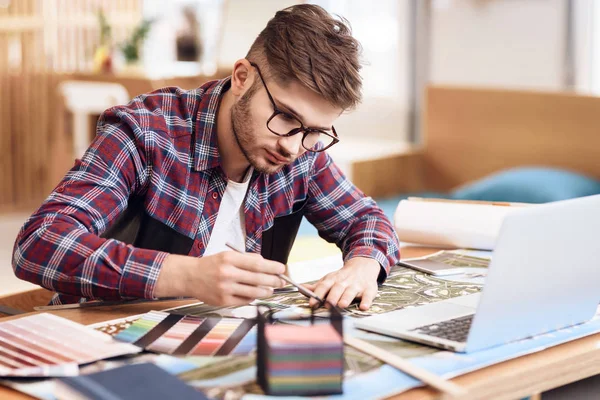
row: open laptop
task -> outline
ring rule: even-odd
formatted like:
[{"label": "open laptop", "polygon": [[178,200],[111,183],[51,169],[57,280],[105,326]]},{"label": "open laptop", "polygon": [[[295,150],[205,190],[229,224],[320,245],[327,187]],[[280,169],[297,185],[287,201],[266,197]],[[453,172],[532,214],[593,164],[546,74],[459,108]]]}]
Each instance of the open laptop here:
[{"label": "open laptop", "polygon": [[600,299],[600,195],[596,195],[523,208],[506,216],[501,227],[484,287],[481,293],[455,298],[408,309],[399,310],[358,320],[354,325],[362,329],[460,352],[471,352],[586,322],[594,316]]}]

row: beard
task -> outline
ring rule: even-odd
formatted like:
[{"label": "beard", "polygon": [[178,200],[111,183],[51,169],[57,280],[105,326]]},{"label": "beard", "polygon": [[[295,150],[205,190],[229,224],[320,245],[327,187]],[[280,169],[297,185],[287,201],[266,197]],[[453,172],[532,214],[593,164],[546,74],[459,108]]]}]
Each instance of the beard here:
[{"label": "beard", "polygon": [[283,168],[283,166],[271,163],[268,159],[261,157],[258,153],[261,149],[256,142],[256,136],[253,130],[254,122],[250,110],[250,101],[255,91],[249,89],[232,108],[231,113],[231,118],[233,134],[240,149],[246,159],[255,170],[261,173],[268,174],[272,174]]}]

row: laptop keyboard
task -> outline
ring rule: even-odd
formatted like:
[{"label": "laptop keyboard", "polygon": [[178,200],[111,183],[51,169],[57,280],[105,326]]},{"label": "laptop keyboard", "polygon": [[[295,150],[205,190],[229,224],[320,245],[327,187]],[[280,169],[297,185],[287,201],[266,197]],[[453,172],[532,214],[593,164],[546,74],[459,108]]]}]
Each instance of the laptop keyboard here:
[{"label": "laptop keyboard", "polygon": [[452,319],[420,327],[412,330],[418,333],[441,338],[458,342],[466,342],[468,334],[474,315],[474,314],[466,316]]}]

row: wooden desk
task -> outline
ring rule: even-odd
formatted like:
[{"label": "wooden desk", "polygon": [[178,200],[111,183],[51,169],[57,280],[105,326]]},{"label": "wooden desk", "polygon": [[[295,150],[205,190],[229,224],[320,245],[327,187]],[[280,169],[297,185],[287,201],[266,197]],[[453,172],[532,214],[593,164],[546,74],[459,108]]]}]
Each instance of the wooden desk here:
[{"label": "wooden desk", "polygon": [[[470,399],[514,399],[521,398],[600,374],[600,333],[536,353],[508,361],[470,373],[454,379],[456,383],[468,389],[471,395]],[[72,310],[52,311],[53,314],[84,324],[89,324],[147,312],[154,309],[164,309],[190,303],[192,301],[172,301],[153,304],[137,304],[115,307],[101,307],[82,310]],[[430,400],[438,398],[437,392],[424,388],[410,390],[392,398],[396,400]],[[439,249],[415,248],[404,248],[403,257],[415,257],[425,255]],[[0,386],[0,399],[30,399],[30,397]],[[18,307],[18,302],[12,306]]]}]

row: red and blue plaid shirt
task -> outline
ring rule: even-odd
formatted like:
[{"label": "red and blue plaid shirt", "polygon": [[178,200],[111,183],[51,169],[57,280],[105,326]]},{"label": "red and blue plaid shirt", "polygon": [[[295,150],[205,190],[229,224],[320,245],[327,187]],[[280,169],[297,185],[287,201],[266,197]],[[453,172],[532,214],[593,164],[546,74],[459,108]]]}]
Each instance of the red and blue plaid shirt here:
[{"label": "red and blue plaid shirt", "polygon": [[[166,88],[134,98],[128,105],[109,108],[100,118],[95,139],[83,157],[74,166],[36,212],[26,222],[15,241],[13,267],[17,276],[57,292],[52,302],[58,304],[95,299],[152,298],[159,272],[168,253],[136,247],[114,239],[99,237],[127,207],[130,196],[142,196],[145,212],[194,242],[188,256],[201,257],[208,244],[227,182],[222,167],[217,145],[216,124],[218,107],[229,80],[207,82],[197,89],[186,91],[176,88]],[[275,217],[290,214],[294,204],[307,199],[305,215],[325,239],[336,244],[343,252],[344,260],[359,256],[377,259],[386,273],[399,259],[399,243],[391,223],[373,201],[349,182],[327,153],[306,152],[293,163],[272,175],[259,174],[250,184],[244,206],[247,234],[246,251],[260,253],[262,232],[270,228]]]}]

